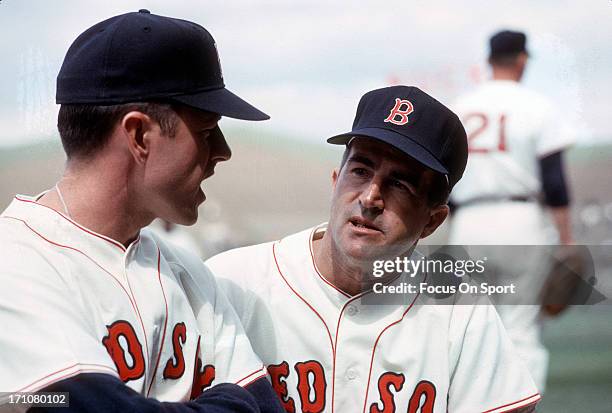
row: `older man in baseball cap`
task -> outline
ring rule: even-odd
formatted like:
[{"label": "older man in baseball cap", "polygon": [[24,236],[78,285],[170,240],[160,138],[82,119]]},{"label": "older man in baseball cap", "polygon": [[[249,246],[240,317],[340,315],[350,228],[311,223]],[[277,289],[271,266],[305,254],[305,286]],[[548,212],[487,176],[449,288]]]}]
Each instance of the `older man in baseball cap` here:
[{"label": "older man in baseball cap", "polygon": [[[467,136],[457,116],[437,100],[415,87],[397,86],[369,91],[360,100],[352,130],[327,140],[346,147],[340,166],[332,175],[332,195],[329,221],[277,241],[225,252],[206,262],[223,279],[221,283],[235,307],[256,352],[268,366],[274,387],[288,411],[366,412],[453,412],[457,413],[531,411],[540,398],[525,368],[516,359],[494,308],[481,300],[463,305],[430,305],[419,289],[429,282],[426,271],[411,274],[393,264],[407,258],[419,259],[413,252],[418,241],[434,232],[448,215],[448,193],[461,178],[467,162]],[[381,262],[388,271],[379,278],[372,275]]]},{"label": "older man in baseball cap", "polygon": [[[229,160],[231,152],[217,124],[221,116],[260,121],[269,117],[226,89],[214,40],[207,30],[193,22],[155,15],[145,10],[113,17],[89,28],[77,38],[67,52],[57,80],[58,127],[67,158],[65,173],[54,188],[32,197],[18,195],[0,217],[0,248],[4,268],[0,274],[0,352],[0,392],[11,392],[0,404],[38,402],[47,402],[67,412],[237,412],[282,411],[260,360],[255,356],[237,318],[206,267],[193,254],[171,247],[143,228],[156,218],[187,226],[197,221],[198,207],[205,199],[201,182],[213,175],[216,164]],[[59,391],[64,397],[18,399],[17,392]]]}]

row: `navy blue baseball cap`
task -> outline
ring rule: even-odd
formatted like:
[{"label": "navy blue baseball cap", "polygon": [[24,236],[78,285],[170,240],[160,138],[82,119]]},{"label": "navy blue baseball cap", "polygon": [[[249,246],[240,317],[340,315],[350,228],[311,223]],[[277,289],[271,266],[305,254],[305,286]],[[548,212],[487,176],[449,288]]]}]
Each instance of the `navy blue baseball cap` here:
[{"label": "navy blue baseball cap", "polygon": [[326,141],[333,144],[348,144],[353,137],[366,137],[384,142],[396,148],[433,170],[445,175],[451,189],[462,177],[467,162],[468,150],[466,133],[457,115],[437,100],[416,87],[402,86],[393,86],[368,92],[360,100],[351,131],[330,138]]},{"label": "navy blue baseball cap", "polygon": [[506,30],[502,30],[494,34],[489,40],[490,48],[489,58],[493,58],[501,56],[515,55],[519,53],[524,53],[528,54],[526,47],[526,35],[522,32]]},{"label": "navy blue baseball cap", "polygon": [[68,50],[57,78],[56,103],[61,104],[85,104],[106,105],[157,100],[179,102],[192,107],[232,118],[248,120],[267,120],[268,116],[225,88],[220,62],[215,42],[210,33],[200,25],[189,21],[151,14],[148,10],[142,10],[113,17],[96,24],[78,36]]}]

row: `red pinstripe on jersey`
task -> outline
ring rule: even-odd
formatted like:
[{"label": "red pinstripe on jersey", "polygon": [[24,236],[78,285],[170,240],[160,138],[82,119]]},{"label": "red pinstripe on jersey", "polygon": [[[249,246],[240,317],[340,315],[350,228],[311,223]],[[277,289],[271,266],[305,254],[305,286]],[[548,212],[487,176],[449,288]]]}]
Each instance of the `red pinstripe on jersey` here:
[{"label": "red pinstripe on jersey", "polygon": [[134,303],[138,317],[141,321],[142,328],[144,333],[144,338],[146,355],[146,359],[149,360],[149,352],[147,335],[145,330],[144,325],[142,322],[142,317],[139,310],[138,304],[136,300],[135,296],[131,288],[131,284],[128,277],[126,271],[126,279],[131,296],[132,295]]},{"label": "red pinstripe on jersey", "polygon": [[[117,372],[108,366],[95,364],[83,364],[77,363],[51,373],[16,391],[17,392],[32,392],[37,391],[61,380],[75,376],[82,373],[97,372],[109,373],[115,377],[119,378]],[[67,372],[65,374],[57,377],[51,377],[63,372]],[[73,370],[68,372],[67,370]]]},{"label": "red pinstripe on jersey", "polygon": [[242,378],[236,381],[235,384],[245,387],[257,380],[266,376],[266,371],[264,365],[262,365],[261,369],[257,370]]},{"label": "red pinstripe on jersey", "polygon": [[215,377],[215,368],[211,365],[204,365],[202,358],[200,356],[200,350],[201,336],[198,336],[198,338],[195,355],[194,366],[194,373],[192,383],[192,388],[190,398],[192,400],[198,397],[205,389],[211,385]]},{"label": "red pinstripe on jersey", "polygon": [[275,264],[279,274],[283,280],[290,290],[314,312],[324,325],[327,332],[332,350],[332,353],[335,353],[334,344],[332,339],[330,331],[322,316],[317,312],[311,304],[310,304],[298,293],[294,289],[287,280],[279,266],[276,254],[276,242],[272,246],[272,252]]},{"label": "red pinstripe on jersey", "polygon": [[157,271],[158,279],[162,293],[165,305],[165,315],[163,331],[160,348],[149,386],[147,392],[147,398],[151,390],[160,361],[164,346],[167,327],[168,317],[168,305],[161,277],[160,262],[161,264],[161,254],[159,248],[157,248]]},{"label": "red pinstripe on jersey", "polygon": [[482,413],[503,413],[510,412],[514,410],[532,405],[540,401],[542,396],[538,393],[535,394],[520,400],[488,410],[487,410]]},{"label": "red pinstripe on jersey", "polygon": [[[101,239],[119,248],[124,252],[126,251],[126,248],[120,243],[110,238],[87,229],[66,216],[60,212],[52,208],[34,201],[21,198],[19,196],[15,196],[15,199],[22,202],[33,204],[50,210],[59,215],[59,216],[79,229],[91,235]],[[134,241],[134,243],[138,241],[139,237]]]},{"label": "red pinstripe on jersey", "polygon": [[314,227],[309,237],[309,249],[313,267],[316,273],[322,281],[349,299],[351,296],[345,292],[338,288],[333,284],[328,281],[325,277],[323,277],[318,268],[315,261],[313,250],[312,242],[314,234],[318,228]]}]

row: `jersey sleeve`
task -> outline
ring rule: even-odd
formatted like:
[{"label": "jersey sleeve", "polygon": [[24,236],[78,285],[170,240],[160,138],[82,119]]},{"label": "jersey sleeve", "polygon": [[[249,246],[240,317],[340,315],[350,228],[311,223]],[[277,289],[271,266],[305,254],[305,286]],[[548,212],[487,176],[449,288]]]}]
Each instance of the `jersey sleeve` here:
[{"label": "jersey sleeve", "polygon": [[275,316],[273,308],[270,304],[274,298],[273,284],[271,280],[276,268],[272,258],[272,242],[253,246],[240,248],[224,252],[213,257],[206,261],[206,265],[212,270],[220,288],[222,289],[238,316],[255,352],[265,364],[272,362],[277,359],[276,347],[269,344],[275,342]]},{"label": "jersey sleeve", "polygon": [[562,115],[561,111],[549,101],[542,103],[543,109],[541,133],[536,138],[536,155],[541,158],[556,152],[566,149],[574,144],[576,132],[572,126],[573,122]]},{"label": "jersey sleeve", "polygon": [[451,323],[450,360],[451,380],[449,390],[448,410],[458,413],[472,413],[477,411],[498,413],[510,411],[537,403],[541,398],[531,377],[523,363],[516,354],[497,313],[493,305],[484,299],[475,305],[456,305],[453,311],[453,319]]},{"label": "jersey sleeve", "polygon": [[[142,413],[253,413],[260,412],[257,401],[250,392],[238,386],[230,384],[222,384],[209,389],[192,402],[163,402],[143,396],[124,384],[121,380],[106,375],[96,374],[81,374],[74,377],[60,381],[41,390],[47,392],[63,392],[68,393],[68,405],[55,408],[41,407],[34,407],[27,409],[28,413],[47,413],[51,412],[72,413],[86,412],[91,413],[125,412]],[[0,402],[0,411],[4,412],[3,408]],[[275,413],[279,410],[268,410]]]},{"label": "jersey sleeve", "polygon": [[218,377],[228,377],[226,381],[245,386],[268,374],[263,364],[253,351],[251,344],[237,315],[234,311],[223,291],[219,289],[212,275],[211,278],[216,291],[215,314],[215,335],[216,339],[215,352],[215,366]]},{"label": "jersey sleeve", "polygon": [[84,312],[79,301],[79,294],[73,290],[66,269],[58,262],[36,250],[31,246],[21,244],[18,239],[11,239],[4,236],[0,241],[3,268],[0,274],[0,325],[2,329],[0,336],[0,351],[2,355],[0,366],[0,392],[34,391],[66,378],[82,373],[92,372],[109,374],[118,377],[114,363],[97,338],[91,326],[83,316]]},{"label": "jersey sleeve", "polygon": [[253,320],[254,316],[260,318],[258,303],[261,299],[258,290],[265,289],[266,283],[261,279],[260,274],[266,273],[266,269],[261,266],[262,257],[266,251],[258,246],[245,247],[224,252],[209,259],[204,263],[212,271],[218,284],[238,316],[249,337],[253,330],[259,330],[257,324],[263,320]]},{"label": "jersey sleeve", "polygon": [[219,287],[213,274],[207,266],[198,258],[190,254],[186,255],[181,253],[179,261],[189,276],[182,279],[181,283],[196,317],[201,334],[200,349],[203,365],[214,366],[215,372],[214,384],[224,383],[233,383],[244,386],[267,375],[263,364],[253,351],[249,340],[237,315],[223,292]]}]

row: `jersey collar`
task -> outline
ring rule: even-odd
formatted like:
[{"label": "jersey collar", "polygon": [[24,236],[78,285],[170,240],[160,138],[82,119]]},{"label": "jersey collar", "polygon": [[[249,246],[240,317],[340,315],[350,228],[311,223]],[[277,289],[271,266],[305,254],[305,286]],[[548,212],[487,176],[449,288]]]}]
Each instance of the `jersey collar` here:
[{"label": "jersey collar", "polygon": [[89,229],[72,220],[62,213],[54,209],[36,202],[44,193],[34,197],[22,195],[17,195],[8,207],[2,214],[2,218],[8,218],[20,221],[31,231],[32,235],[58,248],[58,251],[69,251],[85,256],[111,272],[122,274],[125,263],[125,259],[130,251],[139,245],[140,236],[127,249],[119,242]]}]

